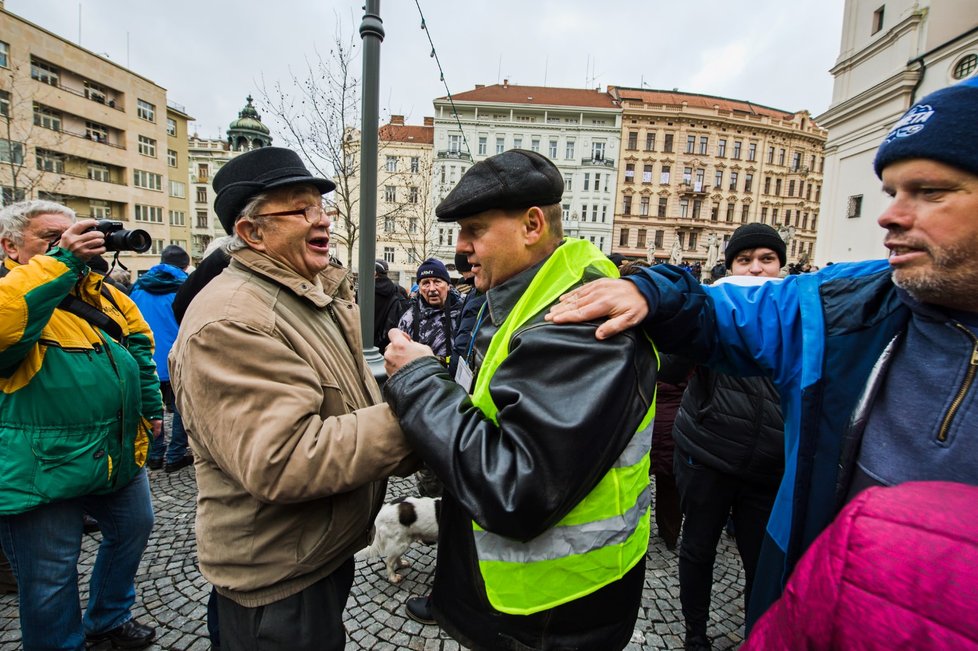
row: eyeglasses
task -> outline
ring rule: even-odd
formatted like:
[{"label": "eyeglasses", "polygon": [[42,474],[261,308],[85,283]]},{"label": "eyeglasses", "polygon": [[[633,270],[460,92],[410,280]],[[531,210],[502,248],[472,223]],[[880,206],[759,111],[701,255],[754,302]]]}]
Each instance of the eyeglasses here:
[{"label": "eyeglasses", "polygon": [[273,217],[282,216],[303,215],[305,219],[309,224],[313,224],[319,221],[326,213],[325,208],[321,205],[314,204],[301,209],[288,210],[276,212],[257,214],[253,217]]}]

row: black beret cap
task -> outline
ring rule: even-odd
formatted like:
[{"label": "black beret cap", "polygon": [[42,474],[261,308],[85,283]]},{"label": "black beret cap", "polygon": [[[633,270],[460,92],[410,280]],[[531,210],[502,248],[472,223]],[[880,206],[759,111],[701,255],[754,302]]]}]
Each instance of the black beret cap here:
[{"label": "black beret cap", "polygon": [[331,181],[315,177],[307,169],[297,153],[289,149],[277,147],[265,147],[249,151],[231,160],[221,168],[213,178],[212,184],[216,193],[215,210],[225,231],[231,235],[236,218],[254,196],[270,190],[298,184],[311,184],[323,195],[335,189],[335,184]]},{"label": "black beret cap", "polygon": [[436,208],[436,216],[440,222],[451,222],[489,210],[498,209],[518,209],[556,204],[561,201],[564,185],[561,173],[550,160],[535,152],[518,149],[513,149],[478,162],[469,169],[455,187]]}]

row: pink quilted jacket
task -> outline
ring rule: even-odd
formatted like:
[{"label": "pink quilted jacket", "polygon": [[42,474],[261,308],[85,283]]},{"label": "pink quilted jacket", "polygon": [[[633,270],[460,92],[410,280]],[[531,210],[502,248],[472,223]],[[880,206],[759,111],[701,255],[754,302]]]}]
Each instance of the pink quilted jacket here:
[{"label": "pink quilted jacket", "polygon": [[978,487],[946,482],[913,482],[890,488],[873,488],[862,493],[842,511],[831,526],[821,534],[796,567],[780,600],[758,621],[741,650],[793,650],[843,649],[848,650],[978,650]]}]

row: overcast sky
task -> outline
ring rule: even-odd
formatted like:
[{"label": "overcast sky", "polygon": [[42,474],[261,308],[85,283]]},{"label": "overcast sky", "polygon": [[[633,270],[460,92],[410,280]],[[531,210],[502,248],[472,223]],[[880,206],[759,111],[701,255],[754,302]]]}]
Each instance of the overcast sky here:
[{"label": "overcast sky", "polygon": [[[696,2],[586,0],[419,0],[451,93],[508,79],[512,84],[604,88],[609,85],[671,89],[743,99],[790,111],[806,109],[817,115],[829,107],[833,80],[828,71],[838,56],[844,0],[700,0]],[[338,27],[348,36],[357,34],[363,12],[361,0],[281,0],[272,3],[253,0],[165,0],[145,3],[126,0],[6,0],[6,9],[61,36],[108,57],[168,89],[168,99],[186,107],[201,137],[222,137],[251,92],[264,116],[258,86],[288,80],[291,70],[301,74],[306,60],[328,50]],[[403,113],[412,125],[433,114],[431,100],[446,93],[414,0],[381,0],[381,13],[386,34],[381,50],[381,117]]]}]

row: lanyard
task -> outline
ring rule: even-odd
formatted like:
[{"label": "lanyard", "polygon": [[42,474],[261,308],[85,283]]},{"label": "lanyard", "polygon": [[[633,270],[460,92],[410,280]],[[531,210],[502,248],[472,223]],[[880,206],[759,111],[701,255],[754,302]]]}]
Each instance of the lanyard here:
[{"label": "lanyard", "polygon": [[472,368],[472,355],[477,333],[482,323],[485,316],[486,307],[488,303],[488,300],[483,303],[477,316],[477,320],[472,332],[470,341],[465,359],[467,364]]}]

